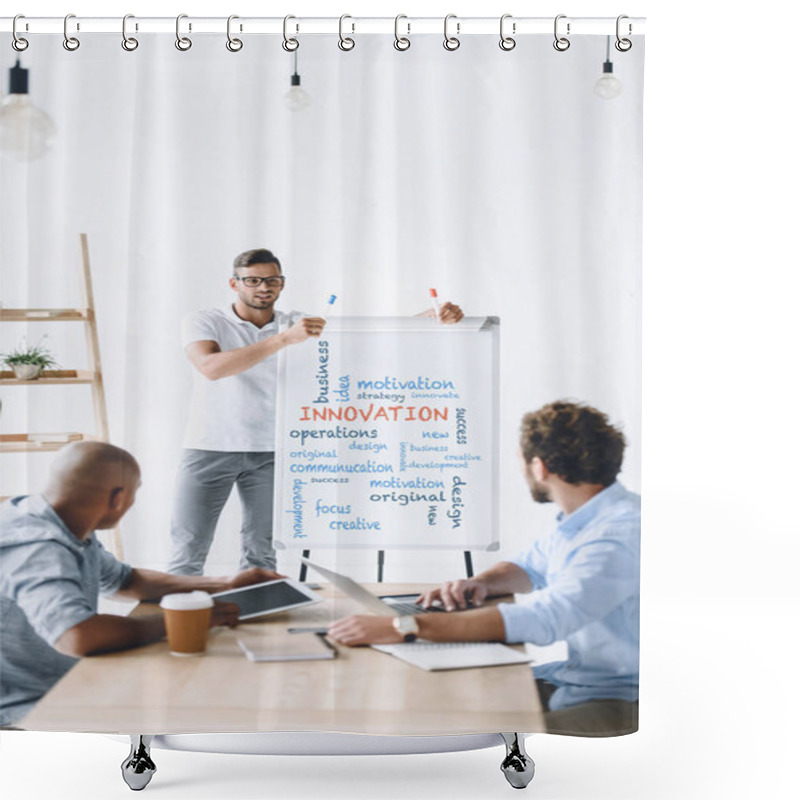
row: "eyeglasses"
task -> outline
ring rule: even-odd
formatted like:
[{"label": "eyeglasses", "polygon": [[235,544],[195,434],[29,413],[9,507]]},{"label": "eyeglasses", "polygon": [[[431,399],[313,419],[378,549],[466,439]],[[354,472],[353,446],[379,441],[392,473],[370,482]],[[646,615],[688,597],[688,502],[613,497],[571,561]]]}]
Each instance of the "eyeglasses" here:
[{"label": "eyeglasses", "polygon": [[258,287],[263,283],[270,287],[277,287],[282,286],[285,282],[284,276],[271,276],[267,277],[249,276],[239,277],[241,276],[234,276],[235,280],[240,281],[248,288],[254,288]]}]

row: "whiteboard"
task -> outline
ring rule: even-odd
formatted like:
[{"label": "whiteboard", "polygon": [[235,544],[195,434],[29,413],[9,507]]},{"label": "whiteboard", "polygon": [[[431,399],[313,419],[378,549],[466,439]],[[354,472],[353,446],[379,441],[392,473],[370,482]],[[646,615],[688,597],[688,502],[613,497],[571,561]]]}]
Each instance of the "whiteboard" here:
[{"label": "whiteboard", "polygon": [[280,354],[276,449],[276,477],[273,538],[277,549],[365,548],[376,549],[415,548],[489,550],[498,549],[498,368],[499,320],[494,317],[467,318],[452,326],[424,317],[342,317],[329,320],[321,337],[285,348]]}]

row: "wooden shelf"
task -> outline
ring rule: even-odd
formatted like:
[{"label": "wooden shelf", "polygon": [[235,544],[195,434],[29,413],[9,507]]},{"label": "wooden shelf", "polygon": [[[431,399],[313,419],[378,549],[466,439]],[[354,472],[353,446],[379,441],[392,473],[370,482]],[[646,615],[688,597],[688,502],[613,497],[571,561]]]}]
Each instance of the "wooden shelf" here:
[{"label": "wooden shelf", "polygon": [[44,309],[22,308],[0,308],[0,321],[16,322],[49,321],[88,321],[90,312],[86,309]]},{"label": "wooden shelf", "polygon": [[91,440],[95,437],[81,433],[60,433],[24,434],[0,434],[0,452],[50,452],[59,450],[69,443],[77,441]]},{"label": "wooden shelf", "polygon": [[[91,275],[87,234],[80,234],[83,295],[84,308],[0,308],[0,322],[83,322],[89,370],[45,370],[39,378],[32,380],[17,379],[12,370],[0,371],[0,383],[3,387],[12,386],[22,386],[33,387],[82,384],[91,386],[96,436],[79,433],[52,433],[48,434],[26,433],[0,435],[0,452],[15,453],[57,451],[70,442],[88,440],[109,441],[108,415],[102,373],[99,341]],[[111,548],[118,560],[123,558],[122,545],[119,528],[114,527]]]},{"label": "wooden shelf", "polygon": [[3,369],[0,373],[0,384],[5,385],[45,386],[77,384],[94,384],[95,374],[89,370],[45,370],[39,378],[31,380],[17,379],[12,371]]}]

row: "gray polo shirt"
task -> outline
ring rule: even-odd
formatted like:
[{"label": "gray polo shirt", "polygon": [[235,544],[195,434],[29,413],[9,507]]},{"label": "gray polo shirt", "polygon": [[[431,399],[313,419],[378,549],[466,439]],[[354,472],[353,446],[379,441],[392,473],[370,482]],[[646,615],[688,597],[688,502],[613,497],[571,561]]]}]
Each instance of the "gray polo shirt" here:
[{"label": "gray polo shirt", "polygon": [[0,725],[13,725],[28,713],[36,703],[78,660],[59,653],[53,646],[63,633],[96,614],[99,594],[114,594],[127,582],[132,568],[118,561],[105,550],[93,533],[86,541],[80,541],[70,532],[50,505],[41,495],[11,498],[0,506]]}]

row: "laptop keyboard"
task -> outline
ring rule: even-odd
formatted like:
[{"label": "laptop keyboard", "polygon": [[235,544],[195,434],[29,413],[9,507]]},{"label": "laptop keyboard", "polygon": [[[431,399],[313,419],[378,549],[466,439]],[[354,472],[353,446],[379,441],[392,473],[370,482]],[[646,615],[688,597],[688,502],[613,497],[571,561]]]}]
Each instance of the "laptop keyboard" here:
[{"label": "laptop keyboard", "polygon": [[383,600],[397,610],[403,615],[409,615],[422,614],[430,612],[442,612],[446,610],[441,606],[434,606],[426,608],[413,602],[387,600]]}]

